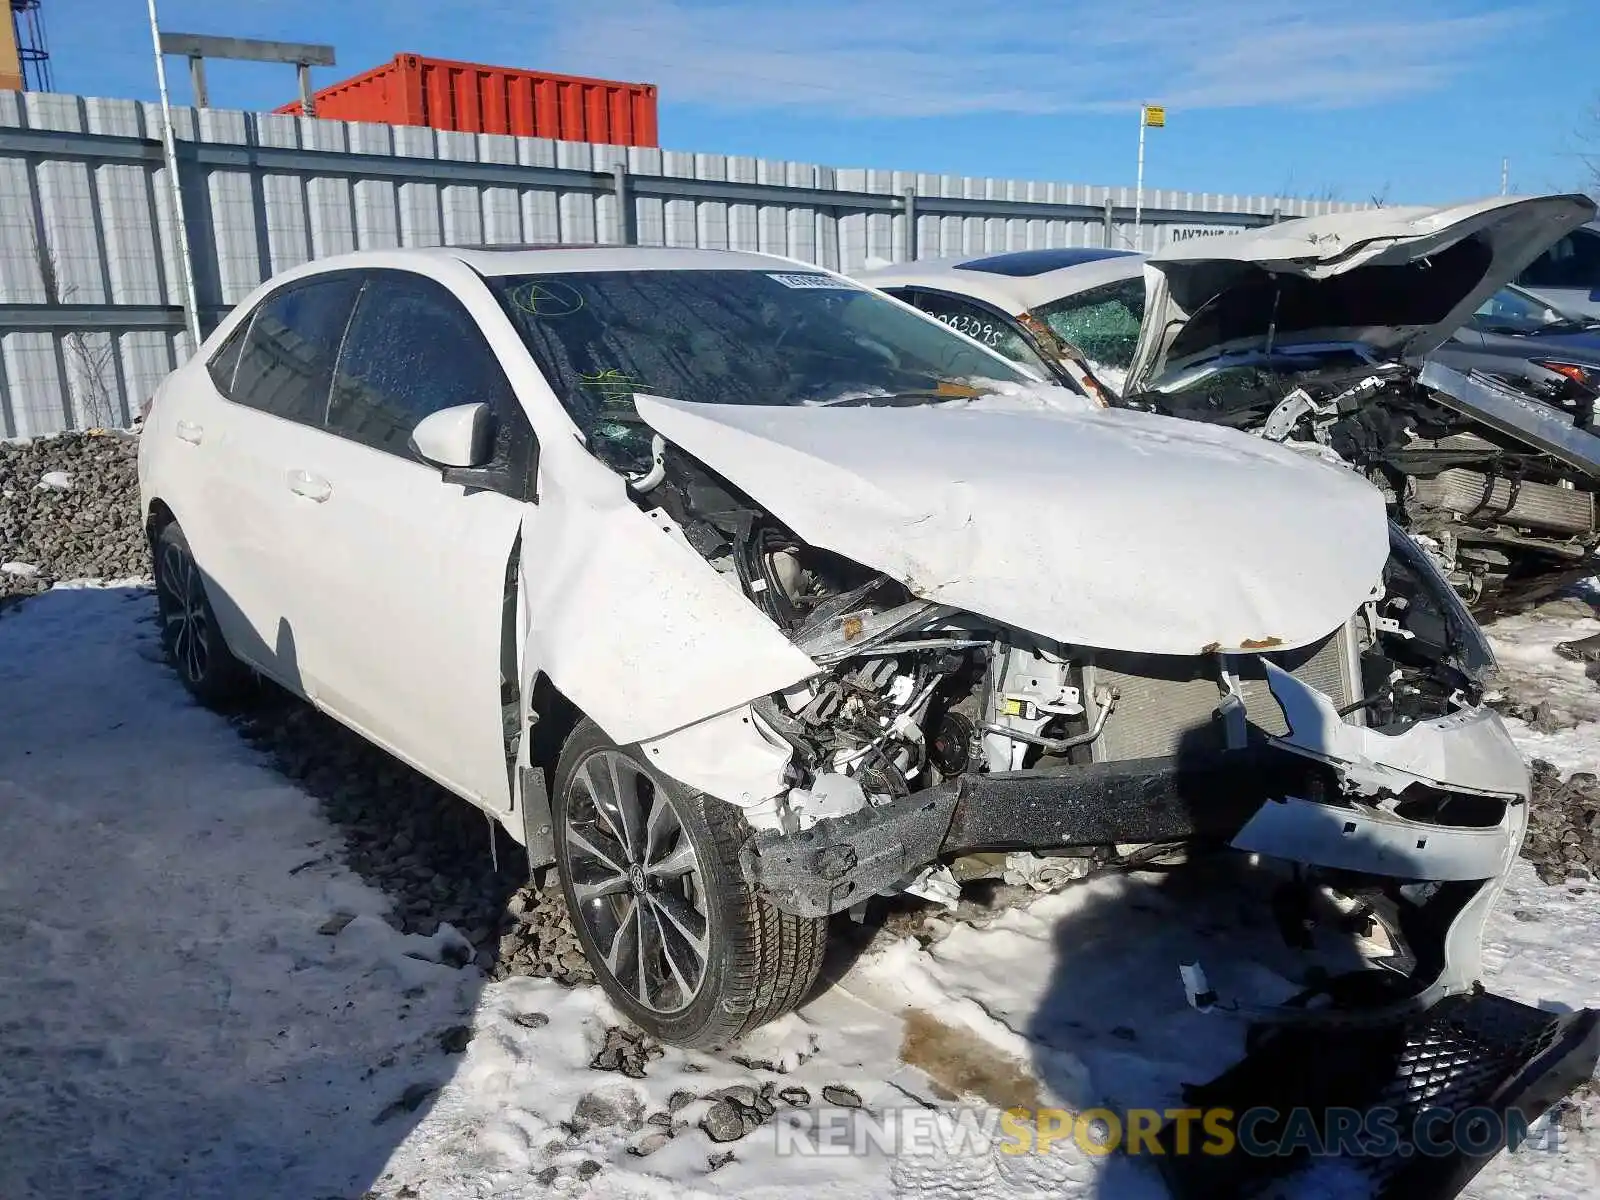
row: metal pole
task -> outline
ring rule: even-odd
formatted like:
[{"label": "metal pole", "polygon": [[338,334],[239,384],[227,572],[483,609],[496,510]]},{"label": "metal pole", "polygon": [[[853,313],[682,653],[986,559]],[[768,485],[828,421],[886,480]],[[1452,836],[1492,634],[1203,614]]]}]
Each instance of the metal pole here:
[{"label": "metal pole", "polygon": [[204,108],[209,107],[208,94],[203,57],[198,55],[188,57],[194,101],[196,108]]},{"label": "metal pole", "polygon": [[1103,244],[1108,249],[1113,247],[1114,235],[1114,202],[1108,195],[1104,202],[1103,231]]},{"label": "metal pole", "polygon": [[631,216],[626,164],[619,161],[613,163],[612,169],[614,193],[617,207],[615,236],[617,245],[628,245],[634,242]]},{"label": "metal pole", "polygon": [[1508,157],[1502,157],[1501,179],[1500,194],[1503,196],[1508,194],[1509,186],[1509,161]]},{"label": "metal pole", "polygon": [[1142,210],[1146,128],[1146,106],[1142,103],[1139,109],[1139,128],[1134,231],[1134,248],[1139,250],[1141,242]]},{"label": "metal pole", "polygon": [[156,0],[147,0],[162,115],[166,165],[172,195],[175,232],[180,258],[183,300],[187,328],[192,340],[194,352],[198,352],[202,340],[188,233],[177,163],[176,140],[160,38]]},{"label": "metal pole", "polygon": [[914,188],[906,188],[903,193],[903,200],[906,229],[905,242],[907,261],[916,261],[919,256],[916,202],[916,193]]},{"label": "metal pole", "polygon": [[298,63],[297,68],[303,115],[307,117],[315,117],[315,102],[311,84],[310,66],[306,63]]}]

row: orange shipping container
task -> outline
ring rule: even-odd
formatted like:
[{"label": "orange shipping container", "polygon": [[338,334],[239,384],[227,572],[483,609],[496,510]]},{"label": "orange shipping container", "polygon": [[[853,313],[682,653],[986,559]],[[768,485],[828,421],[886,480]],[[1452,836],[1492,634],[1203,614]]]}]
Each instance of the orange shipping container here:
[{"label": "orange shipping container", "polygon": [[[431,127],[439,130],[500,134],[649,147],[658,146],[656,86],[546,73],[400,54],[390,63],[315,92],[315,116],[329,119]],[[302,106],[297,101],[274,111],[300,115]]]}]

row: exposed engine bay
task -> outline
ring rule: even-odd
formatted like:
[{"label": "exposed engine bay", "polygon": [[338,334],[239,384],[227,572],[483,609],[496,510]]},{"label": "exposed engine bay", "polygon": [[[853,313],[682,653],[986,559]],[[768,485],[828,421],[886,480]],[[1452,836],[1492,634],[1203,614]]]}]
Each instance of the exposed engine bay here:
[{"label": "exposed engine bay", "polygon": [[1593,573],[1600,534],[1595,495],[1600,486],[1600,440],[1587,431],[1588,413],[1557,398],[1537,397],[1486,376],[1470,376],[1433,364],[1420,369],[1400,363],[1373,365],[1350,358],[1342,364],[1305,360],[1222,368],[1183,386],[1126,397],[1126,406],[1248,430],[1275,441],[1321,447],[1361,472],[1383,491],[1394,520],[1422,543],[1476,614],[1486,617],[1525,607]]},{"label": "exposed engine bay", "polygon": [[[937,863],[913,862],[919,876],[881,881],[947,899],[958,879],[1004,873],[1036,881],[1052,875],[1033,849],[1044,847],[1102,867],[1151,858],[1182,844],[1226,839],[1243,821],[1242,813],[1221,800],[1212,812],[1164,813],[1136,820],[1124,802],[1127,787],[1150,787],[1158,764],[1207,763],[1289,733],[1289,724],[1268,673],[1278,670],[1325,698],[1343,723],[1392,737],[1475,706],[1488,650],[1430,562],[1397,530],[1381,584],[1345,625],[1313,645],[1289,651],[1185,656],[1133,654],[1062,645],[915,596],[901,583],[840,556],[809,546],[737,488],[639,423],[625,422],[601,432],[596,448],[630,478],[637,505],[665,521],[823,670],[791,689],[752,701],[752,716],[793,751],[768,832],[792,839],[825,823],[864,826],[941,788],[952,797],[977,782],[1040,772],[1070,791],[1078,778],[1095,780],[1101,813],[1076,828],[1049,827],[1052,816],[1035,813],[1040,828],[1004,830],[1017,814],[994,796],[972,808],[960,835],[946,835]],[[1437,790],[1327,775],[1325,785],[1446,824],[1498,825],[1506,814],[1505,799],[1475,802]],[[848,892],[838,899],[855,905],[871,895]],[[994,854],[995,839],[1017,850]]]}]

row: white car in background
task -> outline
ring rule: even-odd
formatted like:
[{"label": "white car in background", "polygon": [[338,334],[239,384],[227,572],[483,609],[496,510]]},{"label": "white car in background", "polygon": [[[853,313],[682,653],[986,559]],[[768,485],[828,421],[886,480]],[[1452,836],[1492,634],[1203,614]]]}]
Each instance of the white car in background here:
[{"label": "white car in background", "polygon": [[1581,195],[1489,199],[1451,207],[1377,209],[1300,219],[1228,235],[1187,240],[1150,256],[1106,249],[1043,249],[896,264],[858,273],[857,277],[968,334],[1043,378],[1077,386],[1107,403],[1209,422],[1322,448],[1362,471],[1389,496],[1393,518],[1417,537],[1480,616],[1521,608],[1596,572],[1600,541],[1600,439],[1578,424],[1585,406],[1546,403],[1499,380],[1466,375],[1461,357],[1439,349],[1514,275],[1570,238],[1596,208]]},{"label": "white car in background", "polygon": [[368,251],[290,270],[260,287],[157,392],[143,426],[139,471],[166,647],[183,681],[205,701],[236,700],[256,673],[277,681],[486,811],[527,847],[532,867],[556,866],[588,958],[619,1008],[658,1038],[719,1046],[801,1001],[817,976],[829,916],[901,887],[950,899],[953,860],[1029,873],[1063,851],[1111,866],[1204,847],[1262,856],[1309,914],[1343,903],[1385,950],[1326,991],[1332,1008],[1286,1006],[1274,1017],[1337,1046],[1347,1013],[1421,1039],[1494,1008],[1496,1060],[1461,1097],[1548,1104],[1594,1067],[1594,1013],[1558,1018],[1480,992],[1479,933],[1526,829],[1528,770],[1479,686],[1490,655],[1470,616],[1429,562],[1387,524],[1381,495],[1353,473],[1235,431],[1094,406],[906,306],[832,273],[763,255],[662,248]]}]

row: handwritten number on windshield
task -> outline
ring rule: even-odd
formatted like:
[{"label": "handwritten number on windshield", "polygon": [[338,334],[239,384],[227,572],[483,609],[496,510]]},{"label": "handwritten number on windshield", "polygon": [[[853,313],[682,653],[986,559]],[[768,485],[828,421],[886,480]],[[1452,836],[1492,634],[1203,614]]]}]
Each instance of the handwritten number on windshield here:
[{"label": "handwritten number on windshield", "polygon": [[987,321],[965,314],[944,314],[930,313],[948,326],[992,348],[998,346],[1005,335],[1005,329],[991,321]]}]

